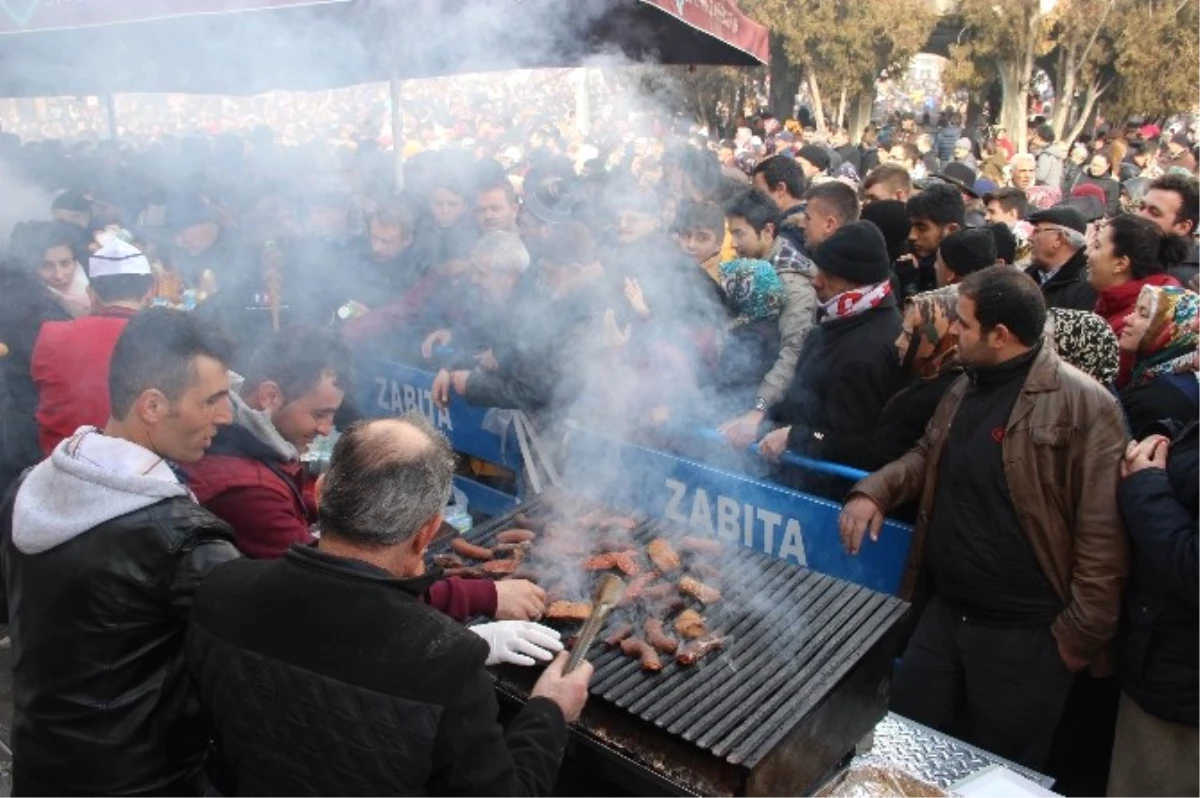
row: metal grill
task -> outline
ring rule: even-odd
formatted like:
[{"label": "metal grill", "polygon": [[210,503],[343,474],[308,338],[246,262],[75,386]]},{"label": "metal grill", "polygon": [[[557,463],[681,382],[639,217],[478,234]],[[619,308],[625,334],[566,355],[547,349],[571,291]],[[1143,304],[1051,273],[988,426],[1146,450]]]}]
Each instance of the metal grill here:
[{"label": "metal grill", "polygon": [[[643,672],[638,661],[598,642],[587,656],[595,668],[589,704],[580,723],[605,745],[616,745],[676,787],[699,792],[756,792],[807,788],[830,767],[856,743],[885,712],[887,679],[898,625],[908,609],[903,601],[731,545],[721,558],[721,601],[702,610],[710,628],[730,637],[725,647],[693,666],[682,666],[665,656],[661,673]],[[502,669],[499,678],[502,691],[524,699],[533,680],[526,669]],[[640,524],[632,536],[641,547],[656,537],[681,537],[684,531],[661,521]],[[509,514],[476,529],[467,537],[483,546],[491,543],[495,533],[513,525]],[[830,700],[838,688],[852,682],[874,695],[852,697],[849,703]],[[752,773],[769,765],[773,776],[754,790]],[[830,724],[842,727],[843,744],[829,738]],[[839,718],[817,719],[821,708],[840,712]],[[793,759],[798,744],[805,762],[771,762],[775,759]],[[781,766],[790,767],[796,779],[775,772]],[[860,673],[866,659],[871,659],[870,674]],[[815,726],[824,726],[821,739],[816,739]],[[784,749],[792,751],[787,757],[774,756]],[[610,615],[609,627],[621,619]]]}]

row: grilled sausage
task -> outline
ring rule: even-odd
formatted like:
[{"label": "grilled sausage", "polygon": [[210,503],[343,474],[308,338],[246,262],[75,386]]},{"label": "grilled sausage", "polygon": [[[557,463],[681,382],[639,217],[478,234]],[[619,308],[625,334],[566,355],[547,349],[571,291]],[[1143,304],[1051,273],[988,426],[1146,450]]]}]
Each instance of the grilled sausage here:
[{"label": "grilled sausage", "polygon": [[498,533],[495,537],[496,542],[500,544],[520,544],[532,542],[536,537],[536,533],[530,529],[522,528],[512,528]]},{"label": "grilled sausage", "polygon": [[658,573],[654,571],[638,575],[628,586],[624,592],[622,599],[622,603],[629,603],[641,596],[645,588],[654,580],[658,577]]},{"label": "grilled sausage", "polygon": [[613,516],[604,518],[599,525],[607,529],[619,529],[627,531],[632,531],[637,527],[638,523],[635,519],[625,516]]},{"label": "grilled sausage", "polygon": [[629,623],[619,623],[613,630],[604,640],[605,645],[609,647],[617,647],[627,638],[633,633],[634,629],[633,625]]},{"label": "grilled sausage", "polygon": [[692,561],[688,564],[687,569],[689,573],[702,580],[719,581],[721,577],[720,570],[706,563]]},{"label": "grilled sausage", "polygon": [[723,548],[722,543],[714,539],[691,536],[685,536],[679,542],[679,547],[682,551],[690,553],[706,555],[719,555]]},{"label": "grilled sausage", "polygon": [[621,572],[628,576],[637,576],[641,571],[641,567],[637,559],[636,552],[631,551],[620,552],[615,554],[615,565]]},{"label": "grilled sausage", "polygon": [[679,580],[679,588],[682,592],[699,600],[706,605],[710,605],[719,601],[722,597],[721,592],[691,577],[684,577]]},{"label": "grilled sausage", "polygon": [[688,640],[696,639],[704,636],[707,632],[704,619],[699,613],[692,609],[686,609],[675,620],[675,630],[682,637]]},{"label": "grilled sausage", "polygon": [[679,641],[665,634],[662,620],[655,618],[648,618],[644,624],[644,636],[646,641],[655,649],[669,656],[674,655],[679,647]]},{"label": "grilled sausage", "polygon": [[454,538],[451,542],[451,548],[459,555],[475,560],[484,561],[493,559],[494,555],[493,550],[480,546],[476,545],[462,538]]},{"label": "grilled sausage", "polygon": [[675,551],[670,542],[662,538],[656,538],[648,544],[647,551],[650,558],[658,570],[664,573],[675,571],[681,569],[681,563],[678,555]]},{"label": "grilled sausage", "polygon": [[482,578],[486,576],[485,572],[477,566],[465,566],[465,567],[445,569],[444,574],[445,577],[477,578]]},{"label": "grilled sausage", "polygon": [[655,672],[661,671],[662,663],[655,649],[640,638],[632,637],[621,641],[621,650],[626,656],[639,657],[641,661],[641,666],[643,670]]},{"label": "grilled sausage", "polygon": [[617,564],[615,553],[603,553],[588,558],[582,563],[583,570],[590,571],[607,570],[615,568]]},{"label": "grilled sausage", "polygon": [[521,512],[513,516],[513,521],[519,528],[528,529],[537,532],[544,531],[545,523],[544,519],[532,517],[529,514]]},{"label": "grilled sausage", "polygon": [[587,602],[555,601],[548,605],[545,615],[548,620],[569,621],[585,621],[590,616],[592,609],[592,604]]},{"label": "grilled sausage", "polygon": [[504,559],[502,560],[494,560],[485,562],[482,567],[482,570],[489,575],[505,575],[514,573],[519,565],[519,561],[514,559]]},{"label": "grilled sausage", "polygon": [[670,595],[675,589],[675,585],[668,582],[664,582],[658,584],[650,585],[643,587],[640,592],[642,598],[653,601],[663,599]]},{"label": "grilled sausage", "polygon": [[445,553],[443,554],[437,554],[433,556],[432,561],[435,566],[445,569],[460,568],[464,567],[464,563],[462,559],[454,554]]},{"label": "grilled sausage", "polygon": [[688,642],[676,656],[676,660],[680,665],[689,666],[694,665],[697,661],[711,652],[722,648],[727,639],[723,637],[709,636]]}]

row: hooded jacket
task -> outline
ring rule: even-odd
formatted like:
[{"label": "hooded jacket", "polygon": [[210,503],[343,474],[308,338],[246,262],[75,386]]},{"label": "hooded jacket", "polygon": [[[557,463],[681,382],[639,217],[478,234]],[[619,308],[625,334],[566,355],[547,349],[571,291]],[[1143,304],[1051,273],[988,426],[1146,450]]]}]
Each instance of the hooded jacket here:
[{"label": "hooded jacket", "polygon": [[[231,398],[234,409],[234,423],[220,430],[203,460],[183,468],[188,482],[201,505],[231,526],[237,547],[247,557],[257,559],[281,558],[293,545],[309,546],[315,540],[309,529],[318,517],[313,486],[294,446],[282,438],[272,423],[269,411],[254,410],[237,394],[243,385],[241,377],[234,377]],[[461,621],[477,615],[495,615],[497,594],[491,581],[453,578],[434,582],[424,599],[432,606]]]},{"label": "hooded jacket", "polygon": [[1036,168],[1035,179],[1037,184],[1061,188],[1063,181],[1063,164],[1068,155],[1067,146],[1062,142],[1055,142],[1035,153],[1036,159]]},{"label": "hooded jacket", "polygon": [[84,426],[23,477],[0,511],[0,572],[4,580],[3,613],[10,625],[13,652],[13,791],[17,794],[163,794],[201,789],[208,734],[199,716],[185,672],[183,641],[196,587],[214,568],[239,557],[228,526],[200,507],[166,461],[143,447]]},{"label": "hooded jacket", "polygon": [[778,328],[780,347],[776,358],[763,378],[758,390],[758,396],[770,407],[784,399],[792,380],[804,341],[815,322],[817,299],[812,283],[816,270],[815,264],[795,246],[790,239],[781,235],[776,240],[772,251],[768,257],[784,285],[786,296],[782,310],[778,318]]}]

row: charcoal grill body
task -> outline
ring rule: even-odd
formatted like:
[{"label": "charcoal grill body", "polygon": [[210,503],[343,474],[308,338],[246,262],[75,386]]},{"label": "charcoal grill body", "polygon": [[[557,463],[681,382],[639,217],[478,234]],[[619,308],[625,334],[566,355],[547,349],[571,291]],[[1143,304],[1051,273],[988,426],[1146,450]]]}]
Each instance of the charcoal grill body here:
[{"label": "charcoal grill body", "polygon": [[[595,667],[589,703],[571,733],[574,755],[592,760],[635,793],[729,795],[781,795],[809,793],[886,714],[892,664],[908,604],[892,597],[736,546],[727,546],[721,560],[723,600],[704,611],[711,628],[731,636],[727,648],[688,668],[665,657],[662,673],[642,672],[639,662],[597,642],[587,656]],[[504,701],[518,704],[527,699],[537,674],[526,668],[497,668],[497,690]],[[692,532],[658,521],[641,524],[632,535],[641,548],[655,537],[678,537]],[[490,543],[495,533],[513,525],[511,516],[503,516],[473,530],[467,537],[483,546]]]}]

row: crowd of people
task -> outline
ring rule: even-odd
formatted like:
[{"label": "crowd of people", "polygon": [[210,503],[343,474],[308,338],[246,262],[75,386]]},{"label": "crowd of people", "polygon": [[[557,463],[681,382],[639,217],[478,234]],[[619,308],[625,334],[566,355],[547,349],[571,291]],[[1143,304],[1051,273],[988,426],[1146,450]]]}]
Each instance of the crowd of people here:
[{"label": "crowd of people", "polygon": [[[725,139],[661,117],[580,134],[553,117],[516,112],[503,96],[471,108],[446,97],[415,136],[399,187],[379,141],[282,147],[274,133],[160,139],[142,148],[0,141],[7,173],[55,192],[14,229],[0,269],[0,572],[14,653],[14,787],[25,792],[226,792],[550,792],[564,751],[567,724],[583,709],[589,672],[552,660],[523,712],[502,732],[484,663],[548,661],[563,643],[538,622],[547,596],[532,582],[446,579],[423,558],[439,528],[455,465],[447,441],[419,415],[364,422],[353,391],[356,356],[381,355],[434,372],[433,400],[523,411],[549,439],[567,417],[669,448],[689,429],[714,426],[732,454],[753,450],[767,477],[844,502],[838,533],[851,556],[879,534],[884,515],[916,520],[905,594],[921,611],[894,682],[894,710],[1032,768],[1100,767],[1111,794],[1194,794],[1197,789],[1197,486],[1198,350],[1196,128],[1130,124],[1062,143],[1042,118],[1030,120],[1030,152],[1017,153],[1003,130],[972,136],[952,114],[928,128],[908,113],[850,137],[767,116],[735,119]],[[787,453],[849,465],[872,473],[856,485],[795,469]],[[302,466],[302,453],[336,427],[343,431],[321,482]]]}]

